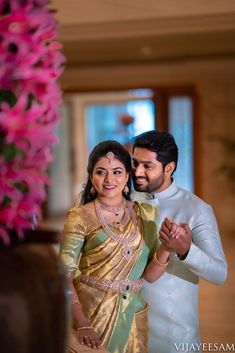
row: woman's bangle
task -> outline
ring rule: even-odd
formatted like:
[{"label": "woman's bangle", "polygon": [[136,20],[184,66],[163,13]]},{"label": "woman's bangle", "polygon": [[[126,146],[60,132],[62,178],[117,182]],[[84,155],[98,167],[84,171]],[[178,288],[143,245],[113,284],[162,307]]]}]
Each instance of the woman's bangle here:
[{"label": "woman's bangle", "polygon": [[89,326],[84,326],[76,328],[76,331],[79,331],[85,329],[90,329],[93,327]]},{"label": "woman's bangle", "polygon": [[76,304],[80,304],[80,301],[78,300],[73,300],[72,303],[72,305]]},{"label": "woman's bangle", "polygon": [[162,267],[166,267],[168,265],[169,261],[168,259],[168,261],[164,263],[159,261],[158,257],[157,256],[158,252],[155,252],[153,259],[154,264],[158,265]]},{"label": "woman's bangle", "polygon": [[75,272],[76,271],[67,271],[66,270],[65,275],[68,279],[73,279]]}]

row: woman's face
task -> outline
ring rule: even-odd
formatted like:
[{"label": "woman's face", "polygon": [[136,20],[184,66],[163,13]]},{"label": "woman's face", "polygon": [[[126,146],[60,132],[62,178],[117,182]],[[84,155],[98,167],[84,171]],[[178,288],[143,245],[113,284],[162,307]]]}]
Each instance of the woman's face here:
[{"label": "woman's face", "polygon": [[101,157],[99,161],[95,165],[92,174],[91,181],[98,195],[98,196],[110,198],[115,198],[122,197],[122,192],[128,180],[128,175],[125,168],[124,164],[115,158],[111,160],[106,157]]}]

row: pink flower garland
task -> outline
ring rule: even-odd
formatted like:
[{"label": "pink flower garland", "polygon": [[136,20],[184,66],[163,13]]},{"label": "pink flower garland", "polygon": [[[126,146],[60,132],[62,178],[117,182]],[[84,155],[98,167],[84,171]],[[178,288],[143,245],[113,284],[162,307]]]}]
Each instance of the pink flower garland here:
[{"label": "pink flower garland", "polygon": [[14,230],[22,239],[24,230],[32,227],[35,218],[41,219],[41,205],[46,196],[45,186],[49,181],[46,173],[49,164],[53,159],[52,146],[57,142],[54,133],[59,117],[59,107],[61,103],[61,93],[57,81],[63,70],[62,65],[64,58],[60,51],[61,45],[55,41],[57,24],[49,10],[45,6],[48,0],[0,0],[0,94],[5,94],[7,98],[0,101],[0,216],[0,236],[6,244],[10,243],[10,231]]}]

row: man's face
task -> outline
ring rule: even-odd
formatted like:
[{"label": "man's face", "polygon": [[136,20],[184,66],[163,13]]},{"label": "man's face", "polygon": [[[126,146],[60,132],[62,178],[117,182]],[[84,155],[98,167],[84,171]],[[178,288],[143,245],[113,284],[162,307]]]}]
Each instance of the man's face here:
[{"label": "man's face", "polygon": [[157,154],[145,148],[135,147],[132,157],[133,167],[133,181],[136,192],[137,191],[149,193],[152,193],[161,191],[168,187],[171,183],[171,178],[170,174],[163,171],[162,163],[156,160]]}]

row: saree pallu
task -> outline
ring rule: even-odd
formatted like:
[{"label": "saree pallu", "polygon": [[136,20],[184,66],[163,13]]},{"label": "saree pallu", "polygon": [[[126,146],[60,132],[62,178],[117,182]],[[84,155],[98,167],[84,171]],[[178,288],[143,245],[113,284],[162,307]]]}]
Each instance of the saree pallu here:
[{"label": "saree pallu", "polygon": [[[102,281],[119,281],[127,279],[135,281],[140,279],[147,264],[151,259],[159,244],[156,223],[157,212],[156,207],[148,204],[135,202],[134,209],[137,216],[138,224],[137,235],[133,236],[134,226],[131,220],[126,225],[123,230],[128,236],[130,253],[130,257],[123,256],[124,245],[105,233],[100,224],[84,207],[76,207],[70,210],[64,229],[64,235],[61,247],[61,256],[67,271],[72,272],[76,271],[79,263],[79,271],[83,276],[92,277]],[[110,353],[147,353],[147,315],[148,307],[144,299],[142,289],[123,293],[107,290],[102,290],[81,282],[78,275],[73,281],[84,312],[95,331],[99,334],[102,344]]]}]

